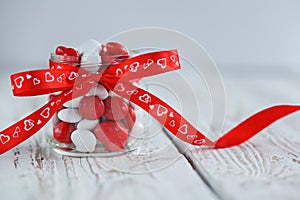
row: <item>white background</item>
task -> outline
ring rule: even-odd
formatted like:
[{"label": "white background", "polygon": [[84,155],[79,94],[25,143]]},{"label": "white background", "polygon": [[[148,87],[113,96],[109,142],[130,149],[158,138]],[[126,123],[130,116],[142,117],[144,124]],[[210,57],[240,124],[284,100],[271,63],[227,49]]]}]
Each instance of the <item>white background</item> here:
[{"label": "white background", "polygon": [[46,67],[48,57],[58,44],[77,45],[88,39],[103,40],[112,35],[132,28],[149,27],[164,27],[177,30],[190,36],[204,46],[222,71],[233,66],[242,68],[267,67],[271,69],[275,67],[300,67],[300,0],[253,0],[249,1],[227,0],[169,1],[156,0],[146,1],[116,1],[112,0],[102,1],[98,0],[74,1],[64,1],[54,0],[48,1],[28,0],[24,1],[8,0],[0,0],[0,64],[1,70],[8,69],[13,72],[15,68],[28,69],[34,67]]}]

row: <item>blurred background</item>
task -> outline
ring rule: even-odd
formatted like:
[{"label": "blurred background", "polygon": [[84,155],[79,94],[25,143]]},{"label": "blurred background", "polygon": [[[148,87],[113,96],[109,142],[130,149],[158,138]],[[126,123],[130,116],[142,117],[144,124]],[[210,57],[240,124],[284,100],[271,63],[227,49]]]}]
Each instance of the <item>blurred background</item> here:
[{"label": "blurred background", "polygon": [[30,0],[23,1],[11,0],[0,0],[0,24],[1,28],[0,39],[0,63],[1,71],[14,72],[18,69],[28,69],[34,67],[39,67],[43,64],[47,65],[48,54],[53,51],[58,44],[77,45],[88,39],[104,40],[110,36],[129,29],[145,27],[163,27],[173,29],[188,35],[204,46],[219,67],[222,72],[230,68],[249,69],[265,68],[269,70],[276,67],[289,68],[296,68],[300,66],[300,0],[253,0],[249,1],[229,0],[225,1],[221,0],[167,1],[158,0],[144,1],[133,0],[119,1],[112,0],[106,1],[93,0],[77,1],[71,0],[67,1],[55,0],[48,1]]},{"label": "blurred background", "polygon": [[[21,109],[25,113],[31,112],[34,108],[25,108],[20,103],[20,99],[12,96],[10,88],[9,74],[31,69],[47,68],[49,56],[58,45],[76,46],[89,39],[103,41],[115,34],[132,29],[147,27],[161,27],[176,30],[191,37],[205,48],[217,65],[224,79],[228,111],[238,106],[233,101],[236,97],[245,108],[243,100],[247,101],[248,97],[235,91],[238,86],[248,92],[252,88],[260,89],[266,82],[271,84],[268,89],[262,89],[259,94],[254,94],[262,99],[265,94],[273,92],[276,96],[256,105],[248,105],[240,118],[247,116],[254,111],[271,104],[288,103],[299,103],[300,95],[282,89],[288,84],[287,88],[296,87],[295,80],[299,79],[300,71],[300,0],[253,0],[249,1],[229,0],[214,0],[206,1],[202,0],[168,1],[156,0],[146,1],[132,0],[120,1],[110,0],[106,1],[92,0],[53,0],[49,1],[29,0],[24,1],[10,0],[0,0],[0,74],[3,104],[9,104],[17,110]],[[213,89],[214,94],[221,96],[216,98],[219,102],[213,104],[221,107],[217,111],[224,112],[224,93],[222,88],[218,90]],[[205,94],[209,99],[210,93],[204,91],[200,88],[199,96],[203,99]],[[8,116],[12,113],[19,113],[3,109],[1,113]],[[208,110],[206,115],[202,108],[201,112],[204,119],[213,111]],[[30,101],[33,98],[23,98],[21,102]],[[196,76],[191,76],[187,73],[187,81]],[[201,86],[197,78],[194,86]],[[14,120],[20,119],[20,115],[15,114]],[[207,103],[199,102],[202,106],[207,107]],[[266,80],[267,76],[271,77],[274,81]],[[250,81],[251,86],[242,85]],[[2,119],[2,127],[10,122],[4,123]]]}]

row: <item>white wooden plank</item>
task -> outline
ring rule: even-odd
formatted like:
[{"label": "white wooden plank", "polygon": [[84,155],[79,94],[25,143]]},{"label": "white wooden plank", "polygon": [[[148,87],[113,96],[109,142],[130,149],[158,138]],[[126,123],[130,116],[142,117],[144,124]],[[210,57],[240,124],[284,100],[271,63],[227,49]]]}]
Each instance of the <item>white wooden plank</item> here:
[{"label": "white wooden plank", "polygon": [[[59,155],[51,150],[45,139],[45,134],[46,128],[35,136],[13,150],[5,154],[0,156],[0,199],[56,199],[54,200],[77,199],[193,199],[198,198],[211,199],[215,199],[214,195],[202,180],[192,168],[185,158],[179,153],[170,140],[162,133],[158,133],[146,141],[140,151],[118,157],[102,158],[73,158]],[[6,106],[1,108],[2,115],[1,130],[18,119],[41,105],[44,99],[16,99],[8,95],[9,89],[7,82],[3,81],[8,75],[0,74],[0,82],[3,93],[0,104]],[[154,123],[151,128],[157,130],[157,126]]]},{"label": "white wooden plank", "polygon": [[[222,199],[299,199],[298,189],[300,188],[300,135],[298,134],[300,127],[299,121],[300,113],[297,113],[282,120],[263,131],[248,142],[240,146],[227,149],[213,149],[195,148],[188,146],[189,150],[186,150],[187,146],[180,143],[177,144],[201,175]],[[300,102],[299,81],[297,78],[297,72],[291,73],[289,77],[285,71],[281,74],[268,76],[268,74],[257,76],[258,73],[253,73],[247,74],[240,72],[239,76],[233,76],[229,74],[225,77],[228,101],[227,106],[227,112],[224,126],[224,130],[228,130],[251,114],[267,106],[278,104],[296,104]]]},{"label": "white wooden plank", "polygon": [[[151,142],[140,154],[130,154],[123,156],[108,158],[74,158],[61,156],[53,152],[47,145],[41,133],[39,135],[25,144],[4,155],[0,159],[1,172],[0,175],[1,184],[0,193],[0,199],[39,199],[43,196],[43,199],[96,199],[100,197],[106,199],[119,199],[123,198],[136,199],[192,199],[202,197],[206,199],[213,199],[213,195],[189,164],[183,156],[179,154],[173,145],[169,145],[163,150],[159,149],[160,147]],[[164,144],[165,136],[161,134],[157,139],[163,141],[159,144]]]}]

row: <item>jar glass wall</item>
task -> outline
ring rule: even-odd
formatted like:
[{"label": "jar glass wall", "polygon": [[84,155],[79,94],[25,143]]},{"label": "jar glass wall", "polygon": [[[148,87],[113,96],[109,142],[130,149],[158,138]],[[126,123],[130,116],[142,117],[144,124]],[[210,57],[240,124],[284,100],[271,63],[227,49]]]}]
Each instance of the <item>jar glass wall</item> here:
[{"label": "jar glass wall", "polygon": [[[144,123],[145,113],[142,109],[111,91],[106,88],[101,83],[97,82],[86,95],[64,103],[62,108],[56,112],[52,120],[52,130],[48,137],[48,142],[55,151],[63,155],[80,157],[91,156],[112,156],[121,155],[135,150],[139,147],[141,139],[139,136],[143,134],[146,130],[146,123]],[[67,56],[51,54],[50,60],[57,62],[70,64],[92,73],[101,73],[107,68],[129,57],[129,55],[123,55],[113,56],[117,59],[104,62],[100,62],[97,57],[93,58],[89,55],[89,59],[83,56],[79,58],[71,56]],[[59,94],[58,92],[49,96],[50,99]]]}]

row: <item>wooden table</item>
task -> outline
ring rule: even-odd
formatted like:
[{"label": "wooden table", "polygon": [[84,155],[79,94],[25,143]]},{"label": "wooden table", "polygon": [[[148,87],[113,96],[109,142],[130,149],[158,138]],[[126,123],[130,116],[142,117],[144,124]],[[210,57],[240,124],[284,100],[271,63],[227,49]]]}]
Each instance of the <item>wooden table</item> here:
[{"label": "wooden table", "polygon": [[[300,199],[298,192],[300,185],[300,125],[299,121],[300,113],[296,113],[283,119],[264,130],[248,142],[240,146],[227,149],[217,149],[195,148],[173,140],[156,124],[152,124],[149,131],[160,130],[155,136],[145,141],[142,148],[138,151],[123,156],[103,158],[73,158],[59,155],[52,151],[45,140],[46,128],[26,142],[0,157],[0,200],[20,199],[29,200],[40,199],[71,200],[83,199],[192,199]],[[227,96],[225,117],[223,131],[229,130],[236,124],[251,114],[265,107],[276,104],[296,104],[300,102],[299,84],[300,70],[280,68],[266,70],[259,68],[250,68],[230,68],[222,72]],[[39,107],[44,102],[45,98],[20,98],[12,97],[9,86],[8,73],[14,73],[11,71],[0,74],[2,91],[0,102],[2,106],[0,126],[2,129]],[[222,133],[217,132],[219,137]]]}]

